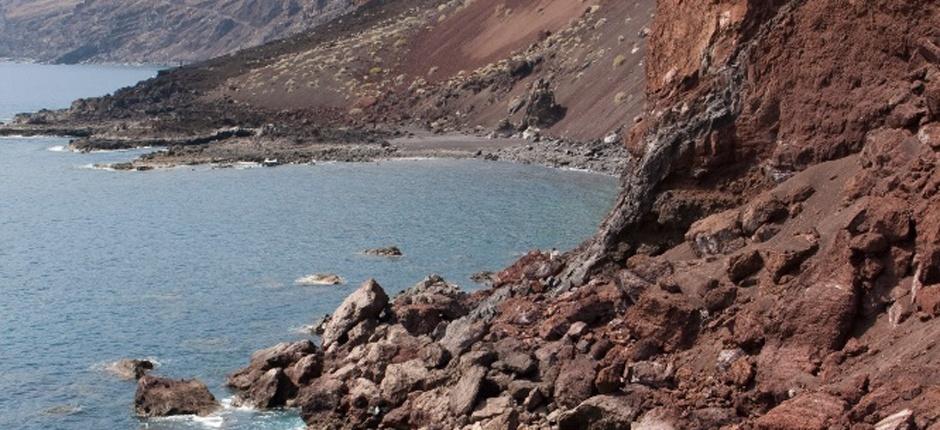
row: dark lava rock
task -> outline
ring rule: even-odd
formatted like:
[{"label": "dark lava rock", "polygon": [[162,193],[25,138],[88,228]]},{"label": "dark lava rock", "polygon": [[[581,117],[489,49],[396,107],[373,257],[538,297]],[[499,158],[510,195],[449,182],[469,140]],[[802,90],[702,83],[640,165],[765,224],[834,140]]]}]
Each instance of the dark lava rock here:
[{"label": "dark lava rock", "polygon": [[365,254],[371,256],[386,257],[399,257],[403,256],[403,252],[399,248],[395,246],[391,246],[387,247],[368,249],[362,252]]},{"label": "dark lava rock", "polygon": [[219,408],[220,404],[209,391],[205,384],[197,380],[176,380],[145,375],[138,382],[134,403],[135,413],[141,417],[154,417],[180,415],[197,415],[204,416],[210,414]]}]

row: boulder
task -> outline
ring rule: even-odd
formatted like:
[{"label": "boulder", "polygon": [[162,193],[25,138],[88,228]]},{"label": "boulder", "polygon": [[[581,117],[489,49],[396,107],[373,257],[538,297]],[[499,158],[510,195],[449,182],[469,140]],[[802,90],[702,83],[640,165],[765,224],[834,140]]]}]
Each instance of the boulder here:
[{"label": "boulder", "polygon": [[470,417],[470,421],[473,422],[487,421],[505,415],[511,414],[513,411],[513,400],[508,396],[501,396],[487,399],[478,409],[474,410]]},{"label": "boulder", "polygon": [[775,222],[785,218],[788,214],[788,209],[786,205],[775,197],[771,195],[767,195],[758,198],[744,208],[740,215],[740,222],[742,231],[749,236],[753,234],[762,226],[770,222]]},{"label": "boulder", "polygon": [[694,250],[700,255],[712,255],[729,253],[741,248],[745,243],[738,210],[729,210],[705,218],[694,223],[689,229],[685,237],[692,245]]},{"label": "boulder", "polygon": [[424,388],[430,377],[428,370],[424,367],[423,363],[420,359],[415,359],[404,363],[390,364],[385,371],[385,375],[381,382],[380,386],[382,397],[391,404],[397,405],[402,403],[410,392]]},{"label": "boulder", "polygon": [[176,380],[146,375],[139,379],[134,401],[135,413],[141,417],[155,417],[179,415],[208,415],[219,409],[220,404],[209,391],[205,384],[197,380]]},{"label": "boulder", "polygon": [[470,346],[482,338],[488,329],[488,324],[483,321],[473,319],[469,316],[464,316],[450,323],[447,327],[444,335],[439,342],[449,353],[453,357],[459,356],[469,349]]},{"label": "boulder", "polygon": [[392,303],[392,310],[398,321],[414,336],[432,333],[442,322],[450,322],[467,314],[468,310],[464,302],[467,295],[459,290],[456,286],[449,284],[437,275],[432,275],[397,296]]},{"label": "boulder", "polygon": [[389,298],[382,288],[374,279],[370,279],[343,301],[324,328],[322,339],[324,349],[328,349],[335,344],[342,345],[346,341],[348,332],[360,322],[370,319],[378,319],[389,302]]},{"label": "boulder", "polygon": [[252,354],[250,364],[262,370],[266,370],[277,367],[287,367],[298,361],[302,358],[308,355],[317,353],[317,346],[308,340],[303,340],[296,342],[283,342],[269,348],[258,351]]},{"label": "boulder", "polygon": [[565,117],[567,109],[556,103],[554,94],[550,87],[550,83],[543,79],[538,79],[533,85],[526,103],[524,118],[523,123],[531,127],[544,128],[550,127]]},{"label": "boulder", "polygon": [[558,378],[556,379],[554,397],[556,404],[564,408],[574,408],[583,401],[591,397],[595,392],[594,382],[596,378],[595,361],[585,357],[579,357],[563,364],[560,371]]},{"label": "boulder", "polygon": [[875,430],[911,430],[916,428],[913,417],[913,411],[909,409],[904,409],[881,420],[875,424]]},{"label": "boulder", "polygon": [[449,399],[449,407],[451,412],[457,416],[464,416],[472,411],[480,392],[485,377],[487,372],[485,368],[481,366],[475,366],[465,371],[464,371],[456,385],[451,389]]},{"label": "boulder", "polygon": [[313,379],[318,377],[322,374],[323,366],[323,357],[317,353],[311,353],[296,362],[285,370],[285,374],[290,378],[291,382],[298,386],[306,384]]},{"label": "boulder", "polygon": [[336,415],[344,397],[348,392],[348,387],[341,381],[333,377],[325,376],[313,380],[311,383],[301,388],[297,402],[301,409],[301,416],[308,425],[313,428],[325,428],[338,419],[342,420],[344,417]]},{"label": "boulder", "polygon": [[641,361],[630,366],[630,382],[657,388],[671,385],[675,370],[672,364],[667,364],[651,361]]},{"label": "boulder", "polygon": [[796,246],[790,249],[775,251],[768,251],[764,257],[766,268],[774,282],[780,282],[784,275],[797,270],[802,264],[805,261],[814,255],[818,250],[818,243],[811,241],[800,241]]},{"label": "boulder", "polygon": [[107,366],[107,370],[122,379],[129,380],[138,380],[148,372],[154,369],[155,366],[153,362],[149,360],[129,359],[122,359]]},{"label": "boulder", "polygon": [[759,252],[755,250],[750,250],[734,255],[729,258],[726,271],[730,280],[736,284],[749,277],[763,268],[764,264],[763,258]]},{"label": "boulder", "polygon": [[[291,343],[285,342],[253,353],[248,366],[237,371],[228,377],[227,385],[237,390],[245,392],[252,390],[271,369],[282,369],[290,384],[296,386],[303,384],[314,378],[319,376],[322,371],[322,357],[316,346],[309,339]],[[248,399],[256,397],[248,393],[244,393]],[[265,384],[271,384],[269,379]]]},{"label": "boulder", "polygon": [[267,409],[285,406],[287,402],[295,397],[297,392],[297,388],[281,368],[274,368],[267,371],[255,381],[247,392],[240,396],[240,403],[246,403],[260,409]]},{"label": "boulder", "polygon": [[587,399],[574,408],[561,414],[558,423],[558,430],[630,430],[632,423],[638,413],[625,397],[605,395],[599,395]]},{"label": "boulder", "polygon": [[341,285],[345,283],[345,280],[341,277],[335,274],[323,273],[317,273],[300,278],[294,281],[296,284],[309,286],[334,285]]},{"label": "boulder", "polygon": [[824,393],[809,393],[797,396],[782,403],[755,421],[755,428],[759,430],[825,430],[839,427],[846,407],[845,402],[838,398]]},{"label": "boulder", "polygon": [[940,285],[930,285],[932,286],[922,287],[917,291],[915,299],[918,310],[928,315],[935,317],[940,316]]},{"label": "boulder", "polygon": [[635,305],[628,310],[625,321],[632,334],[635,338],[653,341],[665,352],[669,352],[689,343],[696,337],[700,326],[700,314],[687,300],[687,296],[658,292],[649,292],[642,295]]}]

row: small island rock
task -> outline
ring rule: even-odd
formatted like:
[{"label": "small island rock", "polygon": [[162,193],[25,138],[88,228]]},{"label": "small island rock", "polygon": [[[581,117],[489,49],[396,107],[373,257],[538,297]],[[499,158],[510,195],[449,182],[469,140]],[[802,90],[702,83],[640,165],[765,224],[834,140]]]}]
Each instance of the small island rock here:
[{"label": "small island rock", "polygon": [[219,409],[220,404],[208,389],[204,383],[194,379],[175,380],[171,379],[145,375],[138,382],[134,403],[135,413],[140,417],[156,417],[180,415],[208,415]]}]

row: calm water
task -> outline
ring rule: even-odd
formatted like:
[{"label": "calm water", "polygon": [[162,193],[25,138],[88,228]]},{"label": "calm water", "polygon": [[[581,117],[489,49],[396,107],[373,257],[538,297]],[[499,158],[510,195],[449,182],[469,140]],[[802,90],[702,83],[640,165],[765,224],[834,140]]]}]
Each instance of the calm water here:
[{"label": "calm water", "polygon": [[[569,248],[589,236],[613,200],[616,183],[611,177],[479,161],[395,161],[365,164],[329,164],[241,170],[180,169],[134,173],[93,170],[89,164],[130,159],[136,152],[80,154],[50,150],[67,143],[63,138],[31,139],[0,139],[0,429],[177,429],[182,428],[295,429],[303,424],[292,412],[264,413],[229,408],[207,422],[188,418],[139,422],[131,412],[134,383],[114,379],[100,369],[105,364],[124,357],[152,357],[161,363],[157,373],[172,377],[201,377],[220,400],[232,396],[222,386],[225,375],[244,364],[253,350],[304,336],[296,329],[333,310],[361,281],[374,276],[389,292],[397,292],[432,272],[471,289],[470,273],[501,268],[531,248]],[[0,63],[0,118],[10,118],[14,112],[67,104],[75,97],[102,94],[153,74],[153,69],[110,67],[14,65]],[[336,272],[350,281],[342,287],[298,287],[292,281],[313,272]],[[399,245],[407,255],[398,262],[360,256],[361,249],[390,244]]]}]

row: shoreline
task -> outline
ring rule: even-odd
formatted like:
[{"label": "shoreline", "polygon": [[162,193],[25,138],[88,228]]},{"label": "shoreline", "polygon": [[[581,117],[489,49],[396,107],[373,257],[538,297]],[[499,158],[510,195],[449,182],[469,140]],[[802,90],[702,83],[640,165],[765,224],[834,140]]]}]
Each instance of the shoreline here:
[{"label": "shoreline", "polygon": [[117,171],[144,171],[169,169],[188,166],[210,166],[214,168],[229,168],[241,163],[252,163],[264,167],[310,164],[325,162],[376,162],[407,159],[474,159],[540,166],[568,171],[577,171],[614,177],[620,177],[627,160],[626,148],[597,141],[593,145],[550,138],[490,137],[462,133],[436,134],[424,131],[394,131],[405,136],[366,142],[354,140],[347,142],[306,142],[300,139],[285,137],[270,138],[253,129],[234,127],[196,135],[123,137],[96,133],[91,126],[23,126],[4,124],[0,126],[0,137],[13,139],[52,138],[70,139],[64,151],[80,153],[150,149],[154,151],[124,162],[112,163],[101,167]]}]

